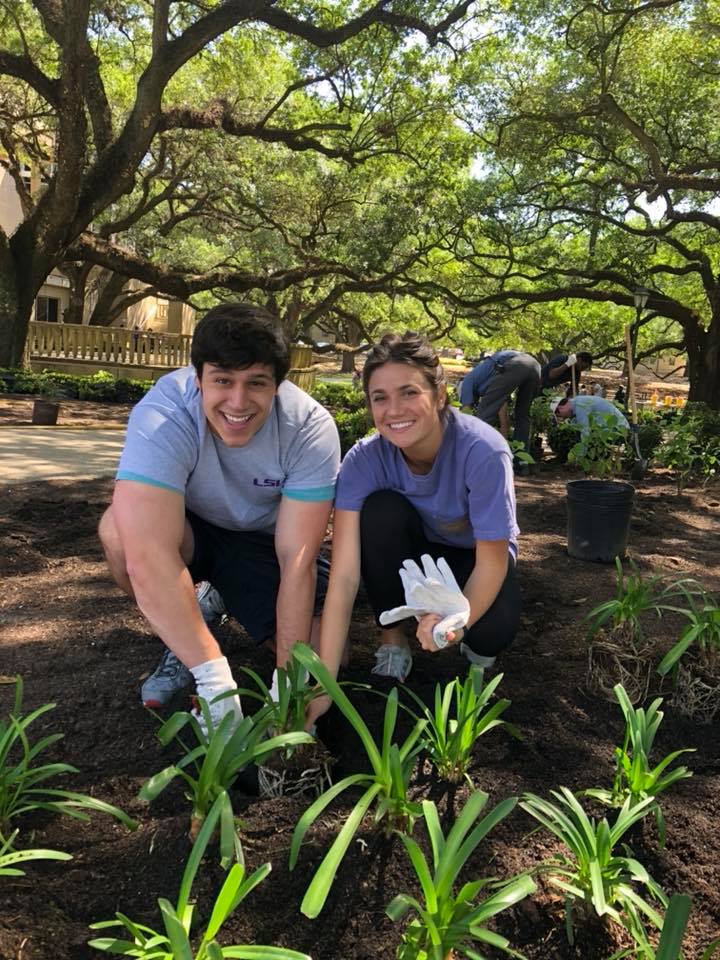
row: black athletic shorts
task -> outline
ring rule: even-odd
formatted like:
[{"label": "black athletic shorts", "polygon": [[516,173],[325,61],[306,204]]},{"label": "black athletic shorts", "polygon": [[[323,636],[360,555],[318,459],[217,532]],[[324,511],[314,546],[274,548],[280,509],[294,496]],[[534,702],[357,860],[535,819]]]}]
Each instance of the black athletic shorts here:
[{"label": "black athletic shorts", "polygon": [[[233,531],[217,527],[189,511],[185,512],[193,533],[195,545],[193,559],[188,567],[195,583],[207,579],[221,595],[227,610],[245,629],[257,645],[276,636],[276,605],[280,579],[280,568],[275,548],[273,535],[260,532]],[[329,573],[329,562],[318,556],[315,607],[315,615],[321,613],[326,592]]]}]

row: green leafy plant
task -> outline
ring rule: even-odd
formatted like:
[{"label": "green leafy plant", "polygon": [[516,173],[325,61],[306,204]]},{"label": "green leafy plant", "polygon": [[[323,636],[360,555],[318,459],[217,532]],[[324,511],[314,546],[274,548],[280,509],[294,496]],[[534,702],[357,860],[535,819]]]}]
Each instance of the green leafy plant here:
[{"label": "green leafy plant", "polygon": [[19,876],[24,875],[24,871],[18,868],[17,864],[34,860],[68,860],[72,859],[71,855],[62,852],[44,849],[35,849],[17,850],[13,849],[14,842],[18,832],[16,829],[7,839],[0,843],[0,877],[7,876]]},{"label": "green leafy plant", "polygon": [[[302,743],[310,743],[314,739],[306,732],[294,732],[268,737],[272,714],[266,707],[253,717],[245,717],[238,725],[233,714],[227,713],[217,726],[213,726],[206,702],[199,698],[199,703],[209,734],[205,736],[196,717],[188,712],[176,712],[158,730],[157,735],[163,745],[168,745],[175,737],[186,752],[178,762],[167,767],[149,779],[142,787],[139,796],[146,801],[152,801],[178,776],[186,785],[186,796],[192,803],[190,835],[195,838],[216,800],[221,797],[220,834],[221,863],[227,864],[234,858],[242,862],[242,847],[237,831],[229,791],[242,770],[251,764],[259,762],[277,750]],[[198,745],[188,748],[178,736],[186,725],[194,732]]]},{"label": "green leafy plant", "polygon": [[270,873],[272,864],[266,863],[246,878],[243,864],[236,863],[232,866],[215,900],[209,919],[196,949],[191,944],[191,927],[194,911],[191,899],[192,886],[202,859],[213,834],[227,807],[226,799],[221,793],[214,802],[197,837],[185,867],[176,904],[172,904],[165,898],[157,899],[165,932],[159,932],[147,926],[130,920],[125,914],[118,912],[115,919],[92,924],[90,929],[97,930],[120,929],[126,931],[131,940],[114,937],[102,937],[89,941],[89,947],[103,952],[148,960],[222,960],[226,958],[242,958],[246,960],[312,960],[305,954],[285,948],[254,945],[221,947],[215,939],[223,925],[240,904]]},{"label": "green leafy plant", "polygon": [[586,474],[601,478],[618,474],[622,468],[622,460],[628,432],[610,414],[598,415],[591,414],[579,440],[568,453],[568,462],[577,466]]},{"label": "green leafy plant", "polygon": [[525,794],[520,805],[566,846],[570,855],[560,853],[538,869],[548,874],[549,882],[562,891],[565,897],[566,931],[569,942],[574,943],[575,914],[584,912],[593,911],[600,917],[608,918],[624,927],[638,944],[647,940],[643,919],[648,919],[658,930],[662,925],[661,918],[654,905],[637,892],[637,886],[646,888],[654,900],[666,906],[667,898],[644,866],[631,856],[626,847],[623,853],[616,853],[621,838],[632,826],[646,815],[655,801],[649,797],[634,805],[627,798],[611,827],[606,818],[597,822],[586,814],[577,798],[569,789],[563,787],[558,791],[551,791],[559,805],[530,793]]},{"label": "green leafy plant", "polygon": [[650,756],[656,735],[664,715],[660,708],[663,702],[662,698],[655,699],[647,709],[633,707],[622,685],[618,684],[613,689],[624,716],[626,725],[622,746],[614,748],[616,768],[611,789],[588,789],[583,793],[611,807],[622,808],[628,800],[631,808],[648,797],[656,802],[650,807],[654,811],[661,847],[665,841],[665,822],[657,797],[674,783],[693,776],[684,765],[669,772],[668,768],[682,753],[695,752],[690,748],[673,751],[652,767],[650,763]]},{"label": "green leafy plant", "polygon": [[528,465],[535,464],[535,460],[530,453],[526,451],[523,443],[518,440],[510,440],[509,444],[513,460],[521,464]]},{"label": "green leafy plant", "polygon": [[393,742],[398,710],[398,696],[396,687],[387,698],[381,746],[377,745],[364,721],[341,688],[314,652],[308,646],[296,645],[292,654],[317,680],[348,720],[360,738],[371,766],[371,772],[350,775],[332,786],[307,809],[298,822],[293,833],[290,852],[290,869],[294,869],[304,837],[311,826],[324,810],[342,793],[352,787],[362,787],[363,792],[316,871],[301,904],[301,912],[312,919],[322,910],[340,864],[366,813],[374,806],[375,823],[383,821],[387,833],[394,829],[409,831],[422,808],[409,799],[407,791],[415,760],[422,747],[421,736],[427,721],[419,719],[402,745]]},{"label": "green leafy plant", "polygon": [[[691,899],[686,895],[676,894],[671,897],[664,918],[659,940],[656,948],[648,939],[643,943],[636,943],[635,947],[613,955],[612,960],[618,960],[622,957],[627,957],[633,960],[682,960],[682,944],[691,908]],[[720,946],[720,938],[715,938],[699,956],[699,960],[711,960]]]},{"label": "green leafy plant", "polygon": [[0,720],[0,841],[6,841],[6,833],[11,824],[24,814],[38,809],[67,815],[83,821],[89,821],[88,810],[112,815],[130,829],[135,830],[138,824],[118,808],[99,799],[68,790],[49,787],[47,781],[62,775],[78,773],[78,769],[64,762],[38,764],[39,756],[63,738],[63,733],[50,734],[31,744],[29,736],[30,727],[42,716],[55,708],[55,703],[48,703],[23,716],[22,705],[24,687],[22,677],[16,677],[14,703],[10,714],[6,719]]},{"label": "green leafy plant", "polygon": [[560,423],[551,423],[546,432],[548,444],[560,463],[567,463],[570,451],[574,448],[579,441],[581,433],[578,427],[571,422],[564,421]]},{"label": "green leafy plant", "polygon": [[645,579],[634,563],[629,561],[630,571],[626,576],[620,558],[616,558],[616,590],[615,597],[598,605],[592,609],[586,619],[589,623],[588,640],[592,639],[604,625],[610,622],[614,629],[627,624],[631,636],[637,639],[641,636],[641,614],[652,611],[660,618],[665,610],[678,612],[678,608],[667,602],[681,595],[686,595],[693,587],[695,581],[687,580],[677,581],[669,585],[665,584],[662,577],[655,576]]},{"label": "green leafy plant", "polygon": [[305,729],[305,716],[308,705],[318,694],[317,688],[309,686],[307,671],[292,657],[287,663],[286,668],[277,670],[277,697],[273,698],[268,687],[256,671],[246,667],[242,668],[243,672],[251,678],[256,685],[256,689],[240,689],[240,693],[259,702],[268,711],[270,728],[277,734],[294,731],[301,731]]},{"label": "green leafy plant", "polygon": [[[454,894],[462,869],[479,844],[491,830],[513,810],[518,798],[505,799],[478,822],[478,818],[488,800],[487,794],[477,791],[471,794],[447,836],[443,835],[436,806],[430,801],[423,801],[422,810],[431,844],[432,866],[428,863],[419,846],[413,839],[405,835],[401,837],[419,882],[423,902],[405,893],[398,894],[386,908],[387,915],[394,921],[400,920],[410,911],[417,915],[406,927],[397,955],[398,960],[440,960],[461,955],[476,960],[480,956],[473,947],[476,942],[517,955],[509,947],[509,941],[486,927],[489,919],[534,892],[537,886],[529,875],[521,874],[507,881],[492,879],[479,879],[466,883]],[[481,903],[475,903],[476,899],[483,890],[489,894]]]},{"label": "green leafy plant", "polygon": [[680,659],[693,644],[697,645],[706,658],[716,659],[720,650],[720,608],[716,599],[702,589],[698,597],[689,590],[684,590],[688,605],[683,611],[689,622],[684,628],[678,641],[663,658],[658,667],[658,673],[663,676],[675,669]]},{"label": "green leafy plant", "polygon": [[516,727],[499,718],[511,703],[508,699],[501,699],[489,704],[504,675],[499,673],[485,685],[483,670],[474,664],[463,682],[458,677],[441,690],[439,685],[435,687],[434,706],[431,710],[411,689],[406,691],[421,708],[421,717],[427,721],[421,740],[422,744],[439,775],[450,782],[459,782],[463,777],[473,786],[467,773],[475,743],[484,734],[496,727],[503,727],[512,735],[519,738],[520,734]]}]

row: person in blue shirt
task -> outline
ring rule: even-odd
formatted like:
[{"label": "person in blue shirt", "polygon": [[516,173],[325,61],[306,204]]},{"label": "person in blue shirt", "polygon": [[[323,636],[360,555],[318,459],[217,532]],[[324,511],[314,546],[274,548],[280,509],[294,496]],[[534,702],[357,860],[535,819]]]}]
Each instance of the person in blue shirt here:
[{"label": "person in blue shirt", "polygon": [[594,417],[599,420],[608,416],[612,417],[614,422],[622,429],[629,429],[629,424],[626,418],[612,402],[604,398],[594,395],[582,395],[572,398],[558,398],[552,401],[550,407],[551,411],[557,420],[563,421],[570,420],[574,421],[580,429],[582,438],[588,434],[590,419]]},{"label": "person in blue shirt", "polygon": [[540,390],[541,370],[539,362],[527,353],[511,350],[502,350],[485,359],[464,378],[459,389],[460,402],[464,408],[473,409],[478,418],[489,424],[498,417],[502,435],[508,438],[507,401],[515,392],[513,439],[522,442],[525,452],[529,452],[530,408],[532,401]]}]

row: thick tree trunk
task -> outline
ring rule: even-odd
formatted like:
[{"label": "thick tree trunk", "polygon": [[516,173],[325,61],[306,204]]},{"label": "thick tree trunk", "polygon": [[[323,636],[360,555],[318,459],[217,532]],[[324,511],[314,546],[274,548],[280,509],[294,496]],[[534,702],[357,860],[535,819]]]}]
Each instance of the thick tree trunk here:
[{"label": "thick tree trunk", "polygon": [[24,243],[26,238],[18,231],[9,242],[0,231],[0,367],[18,367],[23,365],[25,358],[25,346],[35,298],[52,266],[38,257],[33,249]]},{"label": "thick tree trunk", "polygon": [[687,373],[690,384],[689,400],[706,402],[712,409],[720,410],[720,303],[715,308],[714,315],[707,331],[698,325],[691,329],[686,326],[685,333],[688,356],[688,368]]},{"label": "thick tree trunk", "polygon": [[87,281],[93,264],[85,263],[79,265],[73,264],[61,264],[61,268],[71,282],[69,305],[63,316],[63,322],[71,324],[83,324]]},{"label": "thick tree trunk", "polygon": [[341,373],[355,373],[355,353],[346,349],[345,351],[342,351],[342,356]]},{"label": "thick tree trunk", "polygon": [[127,278],[117,273],[110,273],[108,276],[106,271],[102,272],[107,278],[105,283],[101,290],[89,320],[90,326],[109,326],[112,321],[118,314],[114,313],[112,309],[126,282]]}]

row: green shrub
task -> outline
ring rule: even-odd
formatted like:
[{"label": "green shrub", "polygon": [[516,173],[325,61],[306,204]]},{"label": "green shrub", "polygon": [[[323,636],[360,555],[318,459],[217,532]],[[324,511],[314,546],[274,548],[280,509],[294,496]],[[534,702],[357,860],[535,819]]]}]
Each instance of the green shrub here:
[{"label": "green shrub", "polygon": [[692,421],[697,439],[701,443],[713,439],[720,439],[720,411],[714,410],[704,402],[690,401],[685,406],[680,413],[679,418],[681,422]]},{"label": "green shrub", "polygon": [[581,434],[580,429],[570,424],[556,424],[552,423],[547,430],[547,441],[552,451],[558,459],[560,463],[566,463],[571,449],[579,442]]},{"label": "green shrub", "polygon": [[115,379],[111,374],[104,371],[101,371],[91,376],[80,378],[78,394],[81,400],[102,401],[114,401],[116,388]]},{"label": "green shrub", "polygon": [[661,423],[654,419],[640,423],[638,427],[638,440],[641,457],[645,459],[651,459],[653,455],[662,442],[663,436],[663,432]]},{"label": "green shrub", "polygon": [[41,382],[41,375],[27,371],[17,371],[12,384],[12,392],[20,394],[38,394]]},{"label": "green shrub", "polygon": [[152,381],[134,380],[126,378],[118,378],[115,383],[115,401],[119,403],[136,403],[144,396],[153,385]]},{"label": "green shrub", "polygon": [[353,412],[338,410],[334,413],[334,417],[340,437],[341,452],[343,457],[353,445],[370,431],[372,424],[369,412],[364,407]]},{"label": "green shrub", "polygon": [[339,410],[350,412],[354,412],[365,408],[365,398],[363,392],[350,383],[326,383],[320,382],[315,384],[311,392],[311,396],[332,412]]}]

